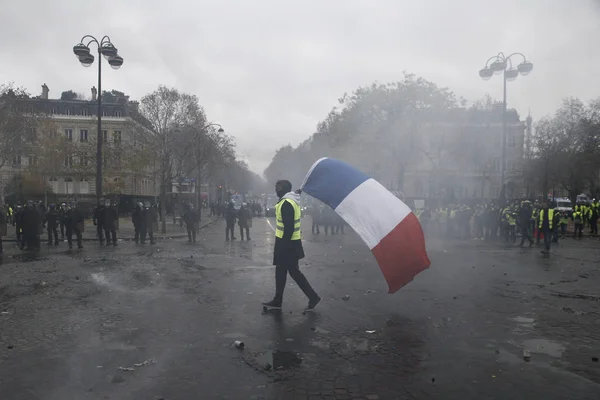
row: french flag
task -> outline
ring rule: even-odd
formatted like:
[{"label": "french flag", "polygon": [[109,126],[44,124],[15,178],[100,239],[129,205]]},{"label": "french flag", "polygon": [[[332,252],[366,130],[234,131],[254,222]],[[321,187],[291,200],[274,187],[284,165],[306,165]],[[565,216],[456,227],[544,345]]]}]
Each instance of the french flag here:
[{"label": "french flag", "polygon": [[429,267],[430,263],[427,254],[423,232],[419,222],[408,206],[390,192],[378,182],[345,162],[329,158],[322,158],[315,162],[305,177],[301,190],[331,207],[346,221],[371,249],[389,286],[389,293],[394,293],[409,282],[419,273]]}]

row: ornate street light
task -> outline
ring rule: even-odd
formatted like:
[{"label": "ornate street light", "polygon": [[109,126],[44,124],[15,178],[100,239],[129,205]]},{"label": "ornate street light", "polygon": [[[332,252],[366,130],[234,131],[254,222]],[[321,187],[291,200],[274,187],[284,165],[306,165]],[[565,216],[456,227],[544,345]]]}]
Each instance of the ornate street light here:
[{"label": "ornate street light", "polygon": [[[98,50],[98,79],[97,112],[97,142],[96,165],[96,194],[97,204],[100,204],[100,199],[102,196],[102,128],[101,124],[102,110],[101,61],[100,55],[107,59],[110,66],[114,69],[119,69],[123,63],[123,58],[118,55],[117,48],[111,42],[109,37],[105,36],[99,41],[94,37],[90,35],[85,35],[78,44],[73,47],[73,52],[84,67],[88,67],[92,65],[95,59],[94,55],[90,51],[89,44],[96,43]],[[83,44],[85,40],[89,40],[87,44]]]},{"label": "ornate street light", "polygon": [[[506,124],[506,112],[507,108],[506,95],[506,82],[515,80],[519,75],[526,76],[533,70],[533,64],[527,60],[525,56],[521,53],[513,53],[506,57],[502,51],[495,56],[489,58],[483,68],[479,72],[479,76],[484,80],[489,80],[495,74],[503,73],[503,107],[502,122],[503,126],[502,154],[502,178],[501,200],[504,200],[506,189],[506,143],[507,139]],[[522,62],[513,68],[513,57],[522,57]]]}]

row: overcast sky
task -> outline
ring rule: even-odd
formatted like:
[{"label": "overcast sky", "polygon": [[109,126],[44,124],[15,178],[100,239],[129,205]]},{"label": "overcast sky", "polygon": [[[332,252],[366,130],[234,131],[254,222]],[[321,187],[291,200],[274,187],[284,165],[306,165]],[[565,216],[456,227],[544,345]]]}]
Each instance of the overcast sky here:
[{"label": "overcast sky", "polygon": [[228,133],[236,138],[239,153],[256,172],[262,173],[277,148],[288,143],[296,145],[311,135],[342,94],[376,81],[387,82],[401,79],[403,71],[411,72],[451,89],[471,102],[487,94],[501,100],[502,80],[498,77],[486,82],[479,78],[478,71],[489,57],[499,52],[523,52],[534,64],[533,73],[508,84],[508,103],[525,116],[530,108],[534,119],[553,112],[564,96],[577,96],[585,100],[600,96],[600,1],[596,0],[297,0],[217,0],[213,1],[149,0],[107,1],[37,0],[0,0],[0,83],[12,81],[37,96],[44,82],[50,87],[50,96],[56,98],[64,90],[89,93],[91,86],[96,84],[96,68],[82,68],[71,50],[84,34],[109,35],[125,61],[121,70],[114,71],[104,64],[103,89],[120,89],[136,100],[162,83],[197,95],[210,120],[222,124]]}]

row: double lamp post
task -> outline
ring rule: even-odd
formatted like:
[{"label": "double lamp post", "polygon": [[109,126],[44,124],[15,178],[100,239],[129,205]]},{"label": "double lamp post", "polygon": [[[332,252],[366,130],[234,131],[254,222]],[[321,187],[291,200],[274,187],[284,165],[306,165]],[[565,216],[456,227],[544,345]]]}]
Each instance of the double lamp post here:
[{"label": "double lamp post", "polygon": [[[507,123],[506,119],[507,103],[507,81],[514,81],[519,75],[526,76],[533,70],[533,64],[527,60],[525,56],[521,53],[513,53],[507,56],[501,52],[494,56],[489,58],[484,67],[479,72],[480,77],[484,80],[488,80],[494,75],[503,74],[503,97],[502,120],[502,167],[501,175],[502,183],[500,195],[500,200],[504,200],[506,196],[506,156],[507,134],[506,127]],[[519,57],[523,61],[515,67],[513,64],[513,57]]]},{"label": "double lamp post", "polygon": [[[89,46],[93,43],[97,44],[98,52],[98,80],[97,103],[97,139],[96,162],[96,199],[99,206],[102,195],[102,142],[103,142],[101,122],[102,114],[102,98],[101,75],[101,55],[106,58],[110,66],[114,69],[119,69],[123,63],[123,58],[118,55],[117,49],[111,42],[109,36],[104,36],[100,41],[90,35],[86,35],[79,41],[81,42],[73,47],[73,52],[84,67],[88,67],[92,65],[95,59],[94,55],[91,54]],[[83,43],[87,40],[87,44]]]}]

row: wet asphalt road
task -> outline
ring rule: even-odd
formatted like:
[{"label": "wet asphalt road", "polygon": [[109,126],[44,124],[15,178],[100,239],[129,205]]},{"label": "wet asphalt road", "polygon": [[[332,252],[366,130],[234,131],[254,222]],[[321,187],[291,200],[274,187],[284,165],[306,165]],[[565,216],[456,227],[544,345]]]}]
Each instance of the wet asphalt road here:
[{"label": "wet asphalt road", "polygon": [[[253,242],[225,242],[223,221],[203,230],[195,246],[181,239],[163,241],[153,247],[124,243],[116,248],[100,249],[96,243],[87,243],[83,251],[66,252],[64,244],[36,255],[8,249],[0,266],[0,391],[2,399],[167,399],[600,399],[600,256],[600,242],[592,238],[577,242],[566,239],[549,259],[541,256],[538,249],[521,249],[474,241],[428,241],[432,267],[395,295],[386,294],[386,285],[368,249],[352,232],[342,236],[306,235],[303,271],[324,300],[315,313],[302,314],[307,299],[289,279],[283,311],[263,314],[259,302],[273,297],[275,269],[270,265],[274,236],[268,219],[254,220]],[[246,343],[242,351],[231,346],[236,339]],[[524,360],[524,349],[531,354],[529,361]]]}]

